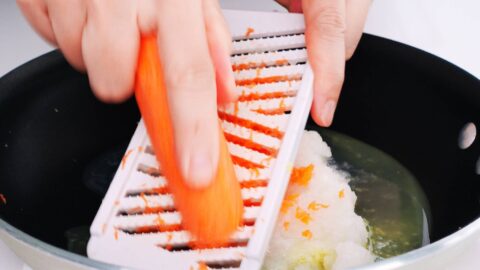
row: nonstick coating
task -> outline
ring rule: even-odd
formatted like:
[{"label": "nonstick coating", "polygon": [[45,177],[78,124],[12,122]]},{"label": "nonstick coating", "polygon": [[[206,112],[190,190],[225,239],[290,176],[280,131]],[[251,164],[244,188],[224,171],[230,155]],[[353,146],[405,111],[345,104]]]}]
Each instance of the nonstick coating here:
[{"label": "nonstick coating", "polygon": [[[76,226],[90,224],[101,202],[101,190],[88,182],[93,178],[109,180],[139,120],[139,115],[134,99],[120,105],[108,105],[97,101],[90,91],[87,77],[73,70],[65,61],[59,52],[52,52],[34,60],[13,71],[0,80],[0,191],[7,199],[7,205],[0,204],[0,217],[17,228],[39,239],[65,249],[66,244],[65,231]],[[480,81],[458,68],[436,57],[405,45],[365,34],[355,55],[347,64],[346,79],[332,129],[361,140],[388,153],[408,168],[419,181],[428,198],[432,213],[432,242],[450,234],[477,218],[480,212],[480,176],[475,173],[475,167],[480,154],[480,144],[477,139],[469,149],[461,150],[458,146],[458,137],[461,129],[468,121],[480,125]],[[309,120],[308,129],[317,127]],[[106,169],[97,164],[109,164]]]}]

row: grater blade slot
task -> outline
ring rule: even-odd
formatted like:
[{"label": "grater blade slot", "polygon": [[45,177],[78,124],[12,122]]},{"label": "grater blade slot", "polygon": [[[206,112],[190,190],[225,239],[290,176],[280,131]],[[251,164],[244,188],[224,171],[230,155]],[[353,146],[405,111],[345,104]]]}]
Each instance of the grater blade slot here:
[{"label": "grater blade slot", "polygon": [[205,262],[201,262],[203,263],[210,269],[227,269],[236,268],[240,267],[241,263],[241,260],[229,260],[227,261],[219,261]]},{"label": "grater blade slot", "polygon": [[137,172],[138,171],[145,174],[149,175],[153,177],[158,177],[162,176],[162,174],[158,167],[154,167],[141,163],[140,163],[137,168]]},{"label": "grater blade slot", "polygon": [[146,154],[149,154],[154,156],[155,154],[154,150],[152,146],[153,145],[148,145],[144,148],[146,149],[144,150]]},{"label": "grater blade slot", "polygon": [[[254,28],[247,28],[244,36],[234,37],[232,39],[234,42],[239,41],[255,40],[260,39],[275,38],[279,38],[285,36],[293,36],[295,35],[304,34],[304,30],[302,29],[293,29],[288,31],[284,31],[275,33],[270,32],[256,33]],[[247,35],[248,32],[252,32],[248,34]]]},{"label": "grater blade slot", "polygon": [[295,80],[297,81],[277,82],[267,83],[254,86],[256,87],[246,86],[236,86],[235,89],[236,93],[243,95],[258,94],[256,95],[267,94],[274,92],[285,92],[292,91],[296,94],[299,89],[301,85],[301,81]]},{"label": "grater blade slot", "polygon": [[294,65],[300,63],[305,62],[307,58],[306,48],[296,48],[292,49],[274,51],[260,52],[248,54],[238,54],[231,57],[232,67],[233,71],[236,72],[243,70],[260,68],[281,66],[290,65]]},{"label": "grater blade slot", "polygon": [[270,37],[233,41],[232,46],[232,55],[234,56],[249,53],[259,53],[275,51],[280,51],[290,49],[305,48],[305,36],[302,32],[301,34],[285,35]]}]

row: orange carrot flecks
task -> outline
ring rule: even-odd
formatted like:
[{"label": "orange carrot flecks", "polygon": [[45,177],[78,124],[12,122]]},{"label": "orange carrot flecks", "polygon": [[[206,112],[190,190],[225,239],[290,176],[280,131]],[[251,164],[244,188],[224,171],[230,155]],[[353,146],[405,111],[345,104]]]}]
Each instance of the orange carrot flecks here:
[{"label": "orange carrot flecks", "polygon": [[313,237],[313,235],[311,231],[307,229],[308,230],[304,230],[302,233],[302,236],[309,240]]},{"label": "orange carrot flecks", "polygon": [[285,65],[290,63],[289,62],[287,59],[286,59],[279,59],[275,61],[275,64],[279,66]]},{"label": "orange carrot flecks", "polygon": [[276,76],[262,77],[257,77],[246,79],[237,80],[236,83],[237,86],[244,86],[262,84],[272,83],[277,82],[281,82],[295,80],[300,80],[302,76],[298,75],[294,75],[290,76],[284,75],[274,75]]},{"label": "orange carrot flecks", "polygon": [[176,206],[182,215],[182,225],[197,238],[197,245],[207,246],[226,242],[242,221],[243,209],[239,183],[236,179],[232,163],[223,134],[220,129],[220,157],[216,175],[208,187],[200,189],[190,187],[185,182],[177,161],[172,119],[169,110],[168,99],[155,37],[142,37],[135,83],[135,93],[137,101],[157,158],[162,167],[162,171],[168,182],[168,186],[174,197]]},{"label": "orange carrot flecks", "polygon": [[246,31],[245,36],[247,38],[249,38],[251,34],[256,30],[252,29],[254,28],[248,27]]},{"label": "orange carrot flecks", "polygon": [[301,186],[307,186],[309,183],[312,177],[314,167],[312,163],[306,167],[299,167],[293,168],[293,170],[290,177],[290,182],[294,184],[297,184]]},{"label": "orange carrot flecks", "polygon": [[257,143],[253,140],[253,133],[252,131],[251,136],[252,138],[246,139],[226,132],[224,134],[227,141],[231,142],[238,145],[251,149],[269,156],[276,155],[277,151],[277,149],[271,148],[262,144]]},{"label": "orange carrot flecks", "polygon": [[317,211],[322,208],[327,208],[330,206],[327,204],[317,203],[316,201],[312,201],[307,207],[308,210]]},{"label": "orange carrot flecks", "polygon": [[123,157],[121,161],[121,169],[124,169],[128,158],[129,156],[133,151],[133,149],[129,149]]},{"label": "orange carrot flecks", "polygon": [[205,264],[207,263],[201,262],[199,264],[198,270],[208,270],[208,266]]},{"label": "orange carrot flecks", "polygon": [[297,203],[297,199],[299,196],[299,194],[290,194],[285,197],[282,203],[281,209],[281,213],[286,214],[290,208],[296,204]]},{"label": "orange carrot flecks", "polygon": [[118,240],[119,236],[118,233],[118,229],[115,229],[114,232],[114,239],[117,240]]},{"label": "orange carrot flecks", "polygon": [[311,216],[308,212],[304,210],[297,206],[295,214],[295,218],[302,222],[302,223],[307,224],[312,220]]},{"label": "orange carrot flecks", "polygon": [[341,189],[338,194],[338,196],[340,199],[344,198],[345,194],[345,189]]},{"label": "orange carrot flecks", "polygon": [[243,92],[237,100],[241,102],[245,101],[260,100],[267,99],[280,98],[293,97],[296,95],[296,91],[291,90],[287,90],[283,91],[284,90],[280,90],[276,92],[259,93],[257,92],[246,94]]},{"label": "orange carrot flecks", "polygon": [[290,224],[290,222],[286,221],[283,223],[283,227],[285,231],[288,231]]}]

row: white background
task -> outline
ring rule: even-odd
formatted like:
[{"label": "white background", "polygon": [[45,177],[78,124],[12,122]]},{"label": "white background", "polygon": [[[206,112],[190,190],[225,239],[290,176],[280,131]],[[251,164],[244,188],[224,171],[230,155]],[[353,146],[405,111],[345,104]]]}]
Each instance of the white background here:
[{"label": "white background", "polygon": [[[411,45],[439,56],[459,66],[480,79],[480,0],[376,0],[373,4],[366,25],[365,32],[385,37]],[[0,0],[0,77],[19,65],[52,49],[49,45],[39,38],[31,29],[21,15],[14,0]],[[221,5],[225,8],[259,10],[282,10],[279,6],[271,1],[263,0],[223,0]],[[480,269],[480,242],[480,238],[477,247],[464,255],[445,269]],[[21,265],[13,254],[0,241],[0,269],[21,269]]]}]

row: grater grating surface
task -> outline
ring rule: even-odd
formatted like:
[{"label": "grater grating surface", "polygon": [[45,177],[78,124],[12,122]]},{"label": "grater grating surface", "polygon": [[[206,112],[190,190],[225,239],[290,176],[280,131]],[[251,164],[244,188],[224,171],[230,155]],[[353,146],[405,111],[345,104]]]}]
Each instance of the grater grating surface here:
[{"label": "grater grating surface", "polygon": [[305,45],[303,16],[296,14],[235,11],[223,11],[234,40],[231,60],[237,85],[235,89],[240,97],[237,102],[219,108],[219,115],[234,165],[235,172],[241,185],[244,204],[243,224],[232,236],[228,245],[206,249],[192,248],[196,241],[181,227],[181,216],[176,210],[172,196],[168,193],[166,180],[162,177],[162,170],[157,162],[148,138],[144,124],[140,122],[123,159],[90,229],[91,237],[88,246],[88,254],[91,258],[128,267],[143,269],[198,269],[204,266],[210,269],[260,269],[286,188],[298,144],[307,119],[312,99],[312,73],[306,61],[307,55]]}]

